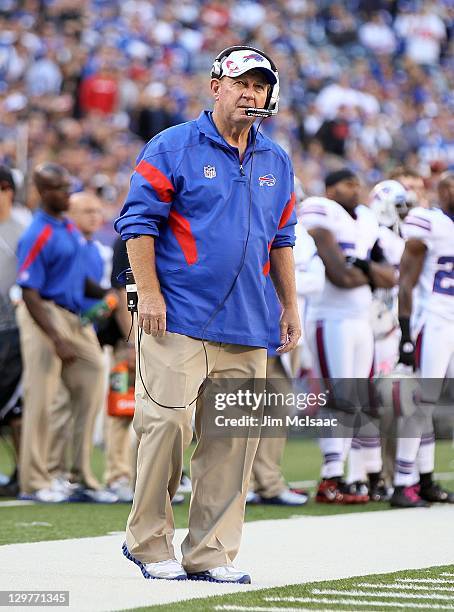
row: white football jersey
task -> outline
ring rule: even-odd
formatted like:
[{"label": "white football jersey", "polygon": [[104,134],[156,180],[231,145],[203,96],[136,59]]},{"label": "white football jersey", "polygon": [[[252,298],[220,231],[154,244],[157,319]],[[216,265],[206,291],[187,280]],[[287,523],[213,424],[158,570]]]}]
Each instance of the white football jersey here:
[{"label": "white football jersey", "polygon": [[300,222],[295,227],[295,233],[296,239],[293,251],[295,264],[296,287],[298,297],[304,298],[321,292],[323,288],[325,277],[325,272],[323,263],[317,253],[315,242]]},{"label": "white football jersey", "polygon": [[397,268],[400,264],[401,259],[404,249],[405,243],[404,239],[395,232],[385,226],[380,226],[378,236],[380,245],[382,249],[387,262],[391,265]]},{"label": "white football jersey", "polygon": [[[334,236],[345,256],[351,256],[362,259],[369,259],[370,253],[378,237],[378,223],[373,213],[365,206],[361,205],[355,208],[356,220],[340,205],[335,201],[325,198],[309,198],[303,203],[301,217],[302,223],[307,230],[319,227],[329,230]],[[307,317],[313,319],[330,319],[334,320],[358,318],[369,318],[372,295],[369,284],[350,289],[335,286],[326,276],[324,288],[317,301],[311,304],[307,313]]]},{"label": "white football jersey", "polygon": [[408,214],[403,225],[403,234],[406,239],[419,239],[426,245],[427,249],[419,284],[428,291],[430,287],[430,293],[424,301],[424,308],[427,314],[433,313],[450,320],[454,320],[454,220],[440,209],[414,208]]}]

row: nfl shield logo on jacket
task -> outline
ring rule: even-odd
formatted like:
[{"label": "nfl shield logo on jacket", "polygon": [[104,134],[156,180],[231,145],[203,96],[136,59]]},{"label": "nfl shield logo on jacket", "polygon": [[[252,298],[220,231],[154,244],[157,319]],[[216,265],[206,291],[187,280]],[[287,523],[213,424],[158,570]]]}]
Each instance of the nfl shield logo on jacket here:
[{"label": "nfl shield logo on jacket", "polygon": [[216,177],[216,169],[214,166],[206,165],[208,166],[204,166],[204,174],[205,178],[209,178],[211,179]]}]

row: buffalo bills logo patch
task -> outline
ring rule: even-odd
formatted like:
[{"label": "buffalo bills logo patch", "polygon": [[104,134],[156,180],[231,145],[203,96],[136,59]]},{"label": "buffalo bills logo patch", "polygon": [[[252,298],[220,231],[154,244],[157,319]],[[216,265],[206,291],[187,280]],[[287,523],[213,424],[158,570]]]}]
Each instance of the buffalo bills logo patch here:
[{"label": "buffalo bills logo patch", "polygon": [[243,56],[243,62],[245,63],[250,60],[254,60],[258,62],[262,62],[265,60],[264,59],[261,55],[254,53],[253,53]]},{"label": "buffalo bills logo patch", "polygon": [[266,186],[270,187],[275,185],[276,183],[276,178],[271,174],[267,174],[259,177],[259,186]]}]

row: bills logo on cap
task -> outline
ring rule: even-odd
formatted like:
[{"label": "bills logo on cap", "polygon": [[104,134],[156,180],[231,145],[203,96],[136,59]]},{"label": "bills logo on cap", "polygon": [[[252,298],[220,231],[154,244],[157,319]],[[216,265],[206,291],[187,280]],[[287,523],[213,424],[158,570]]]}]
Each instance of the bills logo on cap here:
[{"label": "bills logo on cap", "polygon": [[260,176],[259,179],[259,186],[274,186],[276,183],[276,178],[271,174],[265,174],[267,175]]},{"label": "bills logo on cap", "polygon": [[254,53],[253,53],[243,56],[243,60],[245,63],[250,60],[254,60],[258,62],[262,62],[265,60],[264,59],[261,55]]}]

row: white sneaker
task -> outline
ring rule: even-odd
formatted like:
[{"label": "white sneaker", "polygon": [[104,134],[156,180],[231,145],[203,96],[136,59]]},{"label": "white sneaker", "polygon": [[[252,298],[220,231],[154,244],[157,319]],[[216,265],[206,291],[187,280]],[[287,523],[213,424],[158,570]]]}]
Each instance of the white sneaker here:
[{"label": "white sneaker", "polygon": [[289,489],[286,489],[278,495],[274,497],[268,498],[261,497],[261,503],[271,505],[294,506],[301,506],[306,504],[308,500],[308,496],[294,492]]},{"label": "white sneaker", "polygon": [[119,500],[117,495],[109,491],[100,489],[101,490],[79,487],[70,495],[69,501],[77,503],[90,503],[113,504],[118,502]]},{"label": "white sneaker", "polygon": [[72,483],[68,480],[62,476],[58,476],[52,480],[51,485],[51,489],[57,492],[62,493],[67,496],[71,495],[75,491],[81,486],[76,483]]},{"label": "white sneaker", "polygon": [[184,473],[183,472],[177,492],[181,494],[187,494],[192,492],[192,484],[190,478]]},{"label": "white sneaker", "polygon": [[134,563],[141,569],[143,576],[147,579],[181,580],[187,580],[187,575],[181,564],[175,559],[170,559],[153,563],[142,563],[130,553],[125,542],[124,542],[122,547],[123,555],[128,559]]},{"label": "white sneaker", "polygon": [[29,494],[23,493],[17,497],[21,500],[25,500],[34,501],[42,503],[60,503],[68,501],[68,496],[61,492],[56,491],[51,488],[44,488]]},{"label": "white sneaker", "polygon": [[181,564],[175,559],[168,559],[168,560],[152,563],[144,564],[145,569],[151,578],[172,580],[179,579],[186,579],[187,575]]},{"label": "white sneaker", "polygon": [[132,502],[134,494],[132,489],[129,485],[129,478],[121,477],[111,483],[107,490],[117,496],[119,502],[128,503]]},{"label": "white sneaker", "polygon": [[181,504],[185,501],[185,497],[184,495],[177,492],[174,496],[171,501],[172,505],[177,505]]},{"label": "white sneaker", "polygon": [[246,498],[246,504],[259,504],[261,500],[259,495],[253,491],[248,491]]},{"label": "white sneaker", "polygon": [[231,566],[222,566],[201,572],[189,573],[187,575],[190,580],[206,581],[220,583],[230,583],[251,584],[251,577],[245,572],[238,570]]}]

